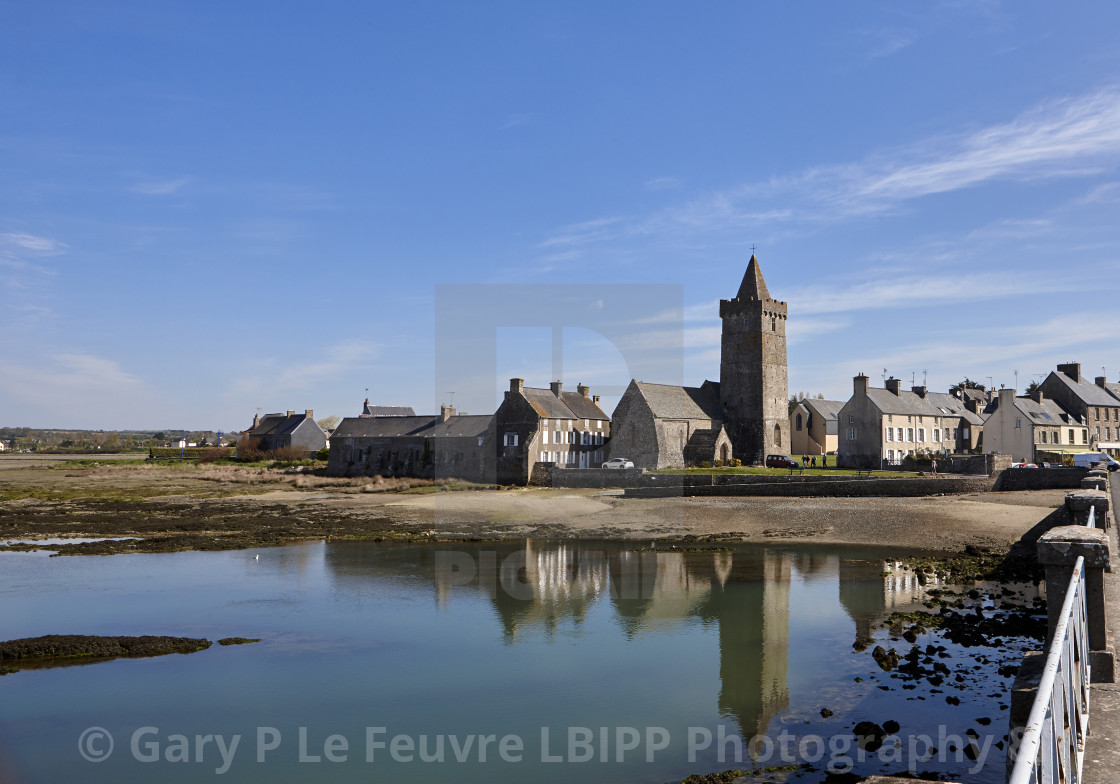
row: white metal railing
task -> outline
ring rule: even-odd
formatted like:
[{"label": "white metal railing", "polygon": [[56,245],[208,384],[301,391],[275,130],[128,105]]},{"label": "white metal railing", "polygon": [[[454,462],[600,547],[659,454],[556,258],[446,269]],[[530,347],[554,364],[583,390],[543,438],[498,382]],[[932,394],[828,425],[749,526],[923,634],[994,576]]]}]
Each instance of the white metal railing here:
[{"label": "white metal railing", "polygon": [[1089,513],[1087,523],[1087,527],[1092,528],[1096,527],[1095,513],[1096,505],[1091,505],[1089,509]]},{"label": "white metal railing", "polygon": [[1059,619],[1048,650],[1041,681],[1007,784],[1078,784],[1081,780],[1082,762],[1089,721],[1089,651],[1085,593],[1084,557],[1077,557]]}]

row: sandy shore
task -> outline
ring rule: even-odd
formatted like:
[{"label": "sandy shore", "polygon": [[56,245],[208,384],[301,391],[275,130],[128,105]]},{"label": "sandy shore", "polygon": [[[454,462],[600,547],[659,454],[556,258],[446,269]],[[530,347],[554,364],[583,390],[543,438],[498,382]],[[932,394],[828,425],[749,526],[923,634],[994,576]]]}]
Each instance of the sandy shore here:
[{"label": "sandy shore", "polygon": [[776,497],[627,499],[617,490],[555,490],[532,488],[433,492],[433,487],[414,487],[402,492],[383,492],[368,479],[339,479],[275,471],[209,466],[95,465],[60,462],[0,461],[0,541],[49,537],[140,537],[138,541],[76,545],[65,550],[88,553],[248,547],[321,537],[414,539],[557,537],[648,539],[692,536],[718,540],[896,544],[901,547],[956,551],[967,545],[1006,547],[1061,505],[1065,491],[1035,491],[918,498],[780,498]]}]

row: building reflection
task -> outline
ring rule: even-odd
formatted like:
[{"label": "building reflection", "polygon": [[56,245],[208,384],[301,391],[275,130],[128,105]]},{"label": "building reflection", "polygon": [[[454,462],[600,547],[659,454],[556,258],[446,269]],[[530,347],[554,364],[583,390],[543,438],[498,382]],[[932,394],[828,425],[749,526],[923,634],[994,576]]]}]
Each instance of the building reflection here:
[{"label": "building reflection", "polygon": [[[583,625],[595,606],[609,603],[613,619],[628,638],[636,640],[675,625],[698,623],[717,630],[720,684],[718,708],[721,715],[736,722],[744,736],[765,733],[772,718],[789,705],[788,674],[792,577],[824,587],[835,585],[840,604],[855,623],[858,634],[869,637],[874,620],[893,607],[909,607],[924,597],[924,589],[911,574],[890,572],[886,577],[881,558],[840,557],[834,552],[764,547],[739,550],[686,552],[620,547],[612,544],[529,540],[518,543],[456,545],[457,549],[328,547],[327,562],[334,579],[358,582],[348,590],[375,591],[373,583],[382,578],[429,586],[438,605],[449,606],[458,598],[481,598],[492,607],[506,643],[514,646],[527,635],[554,638]],[[704,656],[708,648],[700,646],[697,655]]]}]

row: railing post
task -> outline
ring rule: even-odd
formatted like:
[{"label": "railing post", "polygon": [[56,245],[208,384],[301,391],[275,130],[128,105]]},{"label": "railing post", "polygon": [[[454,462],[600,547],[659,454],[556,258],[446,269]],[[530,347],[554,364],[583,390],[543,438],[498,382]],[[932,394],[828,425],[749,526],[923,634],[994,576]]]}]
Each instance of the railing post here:
[{"label": "railing post", "polygon": [[1104,490],[1085,489],[1068,493],[1065,498],[1065,505],[1074,523],[1085,524],[1090,508],[1095,508],[1099,527],[1103,528],[1109,506],[1108,494]]},{"label": "railing post", "polygon": [[1045,567],[1046,593],[1048,612],[1048,643],[1053,635],[1075,562],[1079,556],[1084,556],[1088,637],[1090,652],[1091,678],[1093,683],[1112,683],[1114,679],[1114,651],[1108,646],[1103,573],[1109,566],[1109,548],[1107,532],[1101,529],[1076,525],[1054,527],[1037,541],[1038,560]]}]

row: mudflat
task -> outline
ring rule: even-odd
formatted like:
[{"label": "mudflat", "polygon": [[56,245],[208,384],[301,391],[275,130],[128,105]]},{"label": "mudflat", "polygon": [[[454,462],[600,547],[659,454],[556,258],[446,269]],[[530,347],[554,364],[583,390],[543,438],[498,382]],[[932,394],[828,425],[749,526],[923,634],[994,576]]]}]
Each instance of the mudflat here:
[{"label": "mudflat", "polygon": [[[1004,549],[1061,506],[1066,490],[1006,492],[920,498],[820,498],[752,497],[626,499],[620,490],[517,488],[479,488],[466,485],[442,486],[429,481],[326,477],[314,472],[230,465],[141,463],[132,461],[27,459],[0,457],[0,546],[15,549],[41,547],[44,539],[92,538],[104,541],[49,545],[64,554],[233,549],[321,538],[394,540],[548,538],[601,538],[643,540],[692,537],[715,541],[811,541],[824,543],[893,544],[907,548],[955,551],[970,545]],[[105,542],[107,537],[134,537]]]}]

